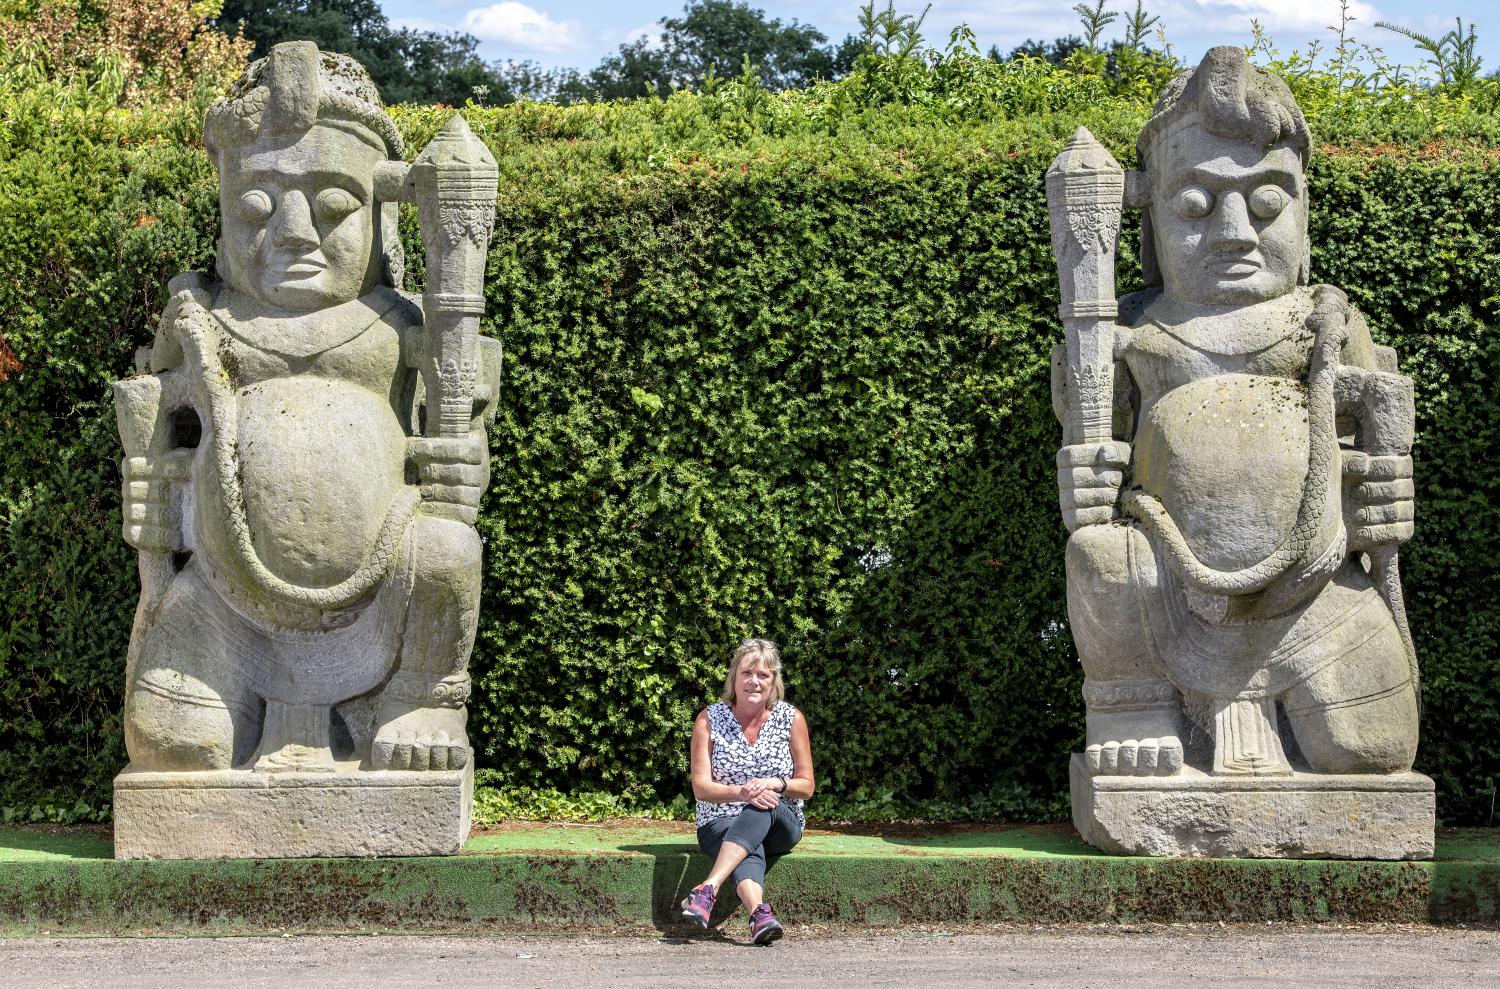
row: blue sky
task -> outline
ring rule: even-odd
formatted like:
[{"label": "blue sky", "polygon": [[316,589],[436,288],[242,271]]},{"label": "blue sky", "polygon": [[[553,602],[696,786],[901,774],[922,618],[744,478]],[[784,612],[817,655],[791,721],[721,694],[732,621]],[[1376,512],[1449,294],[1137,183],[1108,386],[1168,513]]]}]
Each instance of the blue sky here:
[{"label": "blue sky", "polygon": [[[437,30],[464,30],[479,37],[485,58],[531,59],[547,67],[591,67],[625,40],[648,34],[662,17],[681,11],[684,0],[408,0],[382,0],[384,12],[395,24]],[[1146,0],[1147,11],[1160,16],[1170,42],[1185,61],[1216,44],[1249,43],[1252,17],[1261,23],[1282,50],[1304,49],[1310,39],[1332,37],[1327,28],[1339,21],[1340,0]],[[1455,16],[1476,24],[1485,73],[1500,67],[1500,14],[1492,4],[1472,0],[1354,0],[1347,5],[1356,19],[1351,26],[1356,39],[1382,47],[1389,56],[1413,65],[1422,57],[1404,38],[1373,27],[1381,19],[1439,36],[1453,27]],[[931,44],[942,43],[956,24],[968,22],[984,48],[996,43],[1005,51],[1028,38],[1049,39],[1078,31],[1070,0],[935,0],[923,30]],[[786,21],[794,18],[817,27],[834,40],[856,29],[857,0],[808,0],[788,2],[750,0],[752,5]],[[920,12],[922,0],[896,0],[899,12]],[[1135,0],[1111,0],[1106,7],[1124,12]],[[1119,37],[1120,24],[1114,23],[1109,37]]]}]

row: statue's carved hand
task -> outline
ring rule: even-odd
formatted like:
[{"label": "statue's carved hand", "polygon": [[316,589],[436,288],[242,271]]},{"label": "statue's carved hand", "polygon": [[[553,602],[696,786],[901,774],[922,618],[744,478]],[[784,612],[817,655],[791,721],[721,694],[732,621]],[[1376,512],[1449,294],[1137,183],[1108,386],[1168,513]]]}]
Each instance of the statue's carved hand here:
[{"label": "statue's carved hand", "polygon": [[1108,442],[1071,445],[1063,447],[1056,456],[1060,504],[1064,523],[1070,533],[1084,526],[1108,523],[1116,517],[1119,491],[1124,479],[1124,471],[1130,460],[1131,446],[1122,442]]},{"label": "statue's carved hand", "polygon": [[1398,544],[1411,538],[1414,530],[1414,504],[1413,465],[1410,455],[1373,456],[1359,451],[1347,451],[1343,451],[1343,473],[1347,491],[1346,512],[1350,550],[1361,551],[1384,545]]},{"label": "statue's carved hand", "polygon": [[471,525],[476,521],[481,496],[488,482],[488,450],[486,433],[476,430],[461,438],[440,438],[414,437],[409,440],[408,455],[416,467],[422,498],[428,502],[445,506],[445,514]]},{"label": "statue's carved hand", "polygon": [[180,451],[157,457],[127,457],[122,462],[122,495],[123,537],[128,544],[142,552],[172,552],[181,548],[181,536],[171,512],[170,485],[187,479],[189,457]]}]

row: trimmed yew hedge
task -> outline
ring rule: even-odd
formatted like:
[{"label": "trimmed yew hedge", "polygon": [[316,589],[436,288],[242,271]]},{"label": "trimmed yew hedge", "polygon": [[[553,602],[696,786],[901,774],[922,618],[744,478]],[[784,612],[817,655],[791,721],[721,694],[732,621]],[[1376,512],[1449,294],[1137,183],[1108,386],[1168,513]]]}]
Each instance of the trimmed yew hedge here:
[{"label": "trimmed yew hedge", "polygon": [[[470,724],[480,764],[504,785],[614,791],[636,802],[669,801],[685,791],[690,717],[717,690],[736,639],[758,633],[783,644],[791,695],[813,727],[824,806],[869,810],[927,800],[994,816],[1040,820],[1066,814],[1066,755],[1082,742],[1081,676],[1068,632],[1052,461],[1059,435],[1048,397],[1048,351],[1060,332],[1041,174],[1071,128],[1084,121],[1128,163],[1141,114],[1119,110],[940,126],[898,108],[844,122],[720,112],[710,96],[566,109],[529,105],[471,114],[504,169],[485,328],[507,348],[502,411],[492,433],[494,480],[481,517],[486,575]],[[110,779],[124,762],[120,720],[123,659],[137,588],[133,555],[119,539],[118,456],[109,387],[150,339],[168,275],[213,268],[216,182],[189,115],[35,114],[5,119],[0,138],[0,328],[20,365],[0,386],[0,805],[107,804]],[[1444,823],[1486,823],[1500,769],[1500,498],[1499,337],[1500,190],[1491,150],[1466,146],[1321,147],[1312,171],[1315,278],[1344,286],[1418,381],[1418,536],[1403,553],[1411,618],[1426,675],[1421,770],[1436,776]],[[416,148],[443,116],[430,108],[397,114]],[[1133,227],[1121,247],[1121,271],[1134,278]]]}]

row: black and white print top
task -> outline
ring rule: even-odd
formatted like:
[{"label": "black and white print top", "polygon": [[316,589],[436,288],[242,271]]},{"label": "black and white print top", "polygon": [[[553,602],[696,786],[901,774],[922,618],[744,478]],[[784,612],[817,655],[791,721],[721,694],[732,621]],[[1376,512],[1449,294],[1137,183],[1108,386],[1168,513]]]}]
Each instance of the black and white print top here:
[{"label": "black and white print top", "polygon": [[[792,777],[793,771],[790,738],[796,708],[784,701],[778,702],[761,728],[754,746],[749,744],[729,705],[721,701],[706,708],[711,736],[711,774],[713,782],[738,787],[755,777]],[[699,827],[717,818],[738,816],[747,804],[739,801],[721,803],[698,800],[696,806],[696,822]],[[805,826],[802,799],[784,800],[792,809],[801,825]]]}]

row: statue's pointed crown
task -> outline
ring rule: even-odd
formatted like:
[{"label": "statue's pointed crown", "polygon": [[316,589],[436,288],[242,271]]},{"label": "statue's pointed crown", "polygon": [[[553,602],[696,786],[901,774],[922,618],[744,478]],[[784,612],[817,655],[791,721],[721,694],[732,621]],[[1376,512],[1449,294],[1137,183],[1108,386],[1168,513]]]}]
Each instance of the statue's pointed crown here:
[{"label": "statue's pointed crown", "polygon": [[383,106],[377,89],[364,67],[346,55],[319,51],[312,41],[276,44],[267,56],[252,63],[224,97],[212,105],[205,116],[204,142],[213,153],[254,143],[264,136],[301,135],[320,120],[338,120],[363,126],[383,143],[390,158],[401,160],[404,152],[400,135]]}]

